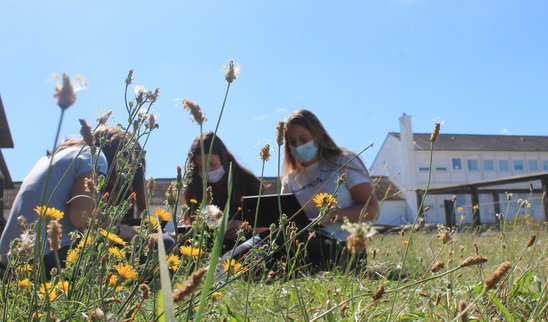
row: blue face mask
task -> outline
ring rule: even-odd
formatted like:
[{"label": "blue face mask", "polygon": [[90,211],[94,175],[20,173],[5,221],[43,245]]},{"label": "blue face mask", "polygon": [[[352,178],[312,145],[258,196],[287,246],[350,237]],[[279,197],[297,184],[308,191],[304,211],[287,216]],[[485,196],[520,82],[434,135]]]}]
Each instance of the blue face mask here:
[{"label": "blue face mask", "polygon": [[308,162],[315,158],[316,157],[318,152],[318,148],[314,145],[314,140],[311,140],[306,143],[302,145],[297,147],[290,146],[289,145],[292,156],[297,160],[301,162]]}]

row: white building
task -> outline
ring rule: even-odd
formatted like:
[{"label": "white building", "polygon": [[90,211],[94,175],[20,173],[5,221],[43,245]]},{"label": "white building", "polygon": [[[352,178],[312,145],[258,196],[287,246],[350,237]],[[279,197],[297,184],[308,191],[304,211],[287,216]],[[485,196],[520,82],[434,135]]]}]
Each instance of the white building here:
[{"label": "white building", "polygon": [[[486,135],[446,134],[441,133],[433,146],[433,155],[430,188],[473,183],[546,172],[548,168],[548,136]],[[400,133],[389,133],[371,166],[371,174],[377,176],[387,176],[402,189],[406,202],[406,210],[399,215],[402,223],[413,222],[420,202],[415,190],[426,188],[430,171],[430,133],[424,134],[412,133],[411,116],[403,114],[400,118]],[[505,205],[498,205],[506,210],[505,190],[514,193],[510,214],[518,208],[517,199],[521,198],[530,200],[533,206],[529,211],[535,218],[545,218],[541,200],[541,181],[532,182],[535,193],[529,193],[529,182],[492,186],[489,193],[480,191],[478,205],[482,211],[481,222],[495,222],[494,204],[497,200],[503,200]],[[452,195],[427,195],[424,206],[431,208],[425,215],[425,223],[445,223],[445,200],[451,199]],[[473,204],[468,195],[457,194],[457,206],[462,208],[463,219],[458,218],[456,222],[471,222]],[[389,213],[389,209],[381,209],[381,216],[395,217],[399,214]]]}]

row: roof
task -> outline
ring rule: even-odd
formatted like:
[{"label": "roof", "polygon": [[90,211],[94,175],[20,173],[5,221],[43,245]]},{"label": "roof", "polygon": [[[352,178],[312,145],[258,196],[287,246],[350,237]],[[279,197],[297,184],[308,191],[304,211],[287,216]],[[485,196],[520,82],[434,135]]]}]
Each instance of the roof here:
[{"label": "roof", "polygon": [[[435,151],[493,151],[516,152],[548,152],[548,136],[531,136],[509,135],[481,135],[459,134],[440,134],[434,144]],[[415,133],[413,135],[416,150],[430,150],[430,133],[427,134]],[[388,133],[400,140],[400,133],[392,132]]]},{"label": "roof", "polygon": [[1,151],[0,152],[0,176],[3,176],[4,184],[4,188],[6,189],[10,189],[14,187],[13,184],[11,177],[8,170],[7,165],[3,157],[3,155]]},{"label": "roof", "polygon": [[14,146],[6,116],[4,110],[3,104],[0,96],[0,148],[13,148]]}]

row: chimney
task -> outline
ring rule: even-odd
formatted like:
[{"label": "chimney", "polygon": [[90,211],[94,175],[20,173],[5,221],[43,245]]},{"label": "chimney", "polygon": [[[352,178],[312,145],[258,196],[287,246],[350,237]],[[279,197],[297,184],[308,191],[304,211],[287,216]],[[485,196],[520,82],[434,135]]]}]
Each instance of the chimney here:
[{"label": "chimney", "polygon": [[402,165],[402,169],[404,186],[402,187],[405,192],[407,207],[407,212],[406,217],[402,218],[404,222],[413,222],[416,214],[418,205],[417,201],[416,190],[418,188],[417,183],[417,169],[413,133],[411,123],[411,116],[404,113],[399,119],[400,123],[400,136]]}]

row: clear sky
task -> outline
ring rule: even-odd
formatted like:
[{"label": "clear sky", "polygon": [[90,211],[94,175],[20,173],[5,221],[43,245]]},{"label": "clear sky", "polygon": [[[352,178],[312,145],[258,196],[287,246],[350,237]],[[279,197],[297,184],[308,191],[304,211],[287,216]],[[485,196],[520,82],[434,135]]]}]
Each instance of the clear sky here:
[{"label": "clear sky", "polygon": [[[78,117],[92,122],[106,110],[112,110],[116,120],[122,122],[126,116],[123,101],[124,78],[130,68],[135,68],[135,83],[150,89],[160,87],[160,99],[154,107],[160,127],[147,144],[147,176],[175,177],[175,166],[183,164],[191,142],[200,130],[173,98],[189,98],[200,105],[208,118],[205,129],[213,129],[218,116],[226,85],[220,66],[233,59],[242,66],[242,73],[233,84],[218,134],[241,163],[259,176],[261,171],[260,149],[266,142],[275,143],[275,125],[296,109],[307,108],[315,113],[338,144],[357,152],[373,142],[374,147],[361,156],[369,166],[389,131],[399,131],[398,117],[403,113],[412,115],[414,133],[430,133],[435,120],[444,120],[440,133],[548,135],[548,2],[521,0],[445,1],[433,0],[325,1],[318,0],[180,1],[36,1],[2,0],[0,4],[0,91],[16,148],[2,150],[14,181],[22,180],[38,158],[52,148],[59,111],[52,96],[55,84],[47,81],[51,73],[82,74],[89,83],[89,88],[79,93],[77,103],[67,111],[62,130],[62,139],[79,132]],[[275,157],[265,166],[265,175],[276,175],[277,164]]]}]

